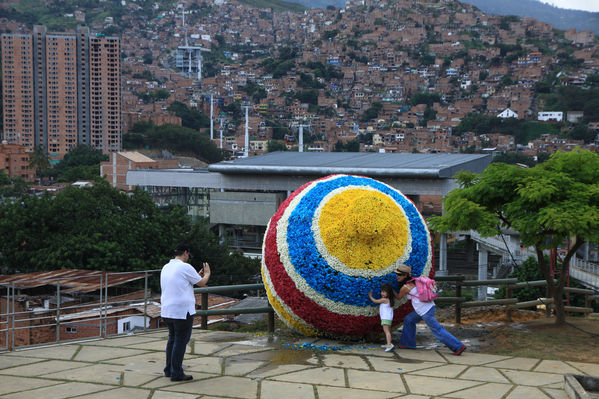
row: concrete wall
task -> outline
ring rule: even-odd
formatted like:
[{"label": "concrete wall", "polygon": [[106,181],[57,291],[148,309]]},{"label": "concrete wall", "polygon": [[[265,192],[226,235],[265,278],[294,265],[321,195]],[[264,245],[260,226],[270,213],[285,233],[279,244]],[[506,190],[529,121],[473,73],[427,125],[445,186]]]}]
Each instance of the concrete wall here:
[{"label": "concrete wall", "polygon": [[210,222],[216,224],[226,224],[245,225],[266,226],[272,216],[286,197],[286,193],[262,193],[240,192],[213,192],[210,196]]}]

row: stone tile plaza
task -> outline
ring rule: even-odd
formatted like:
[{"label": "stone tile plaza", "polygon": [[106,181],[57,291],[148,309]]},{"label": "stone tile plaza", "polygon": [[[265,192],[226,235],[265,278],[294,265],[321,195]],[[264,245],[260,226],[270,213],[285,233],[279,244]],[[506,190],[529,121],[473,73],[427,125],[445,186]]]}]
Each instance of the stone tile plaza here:
[{"label": "stone tile plaza", "polygon": [[43,347],[37,347],[0,354],[0,398],[126,398],[130,399],[195,398],[232,398],[255,399],[295,398],[323,399],[346,398],[350,399],[387,398],[423,399],[427,398],[544,399],[560,399],[568,397],[564,390],[564,374],[599,375],[599,360],[596,364],[480,354],[467,351],[461,356],[454,356],[447,348],[407,350],[396,349],[388,354],[377,344],[351,344],[307,338],[293,342],[271,337],[212,331],[194,330],[184,361],[185,372],[194,376],[190,382],[172,382],[162,374],[167,331],[160,330],[143,334]]}]

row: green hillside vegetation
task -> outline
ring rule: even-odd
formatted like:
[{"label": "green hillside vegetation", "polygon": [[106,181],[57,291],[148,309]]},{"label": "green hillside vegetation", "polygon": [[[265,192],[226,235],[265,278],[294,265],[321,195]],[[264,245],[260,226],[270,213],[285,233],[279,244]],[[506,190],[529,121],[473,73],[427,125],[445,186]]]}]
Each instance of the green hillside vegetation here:
[{"label": "green hillside vegetation", "polygon": [[307,8],[300,4],[278,0],[239,0],[239,2],[245,4],[258,8],[271,8],[275,11],[280,11],[303,12]]}]

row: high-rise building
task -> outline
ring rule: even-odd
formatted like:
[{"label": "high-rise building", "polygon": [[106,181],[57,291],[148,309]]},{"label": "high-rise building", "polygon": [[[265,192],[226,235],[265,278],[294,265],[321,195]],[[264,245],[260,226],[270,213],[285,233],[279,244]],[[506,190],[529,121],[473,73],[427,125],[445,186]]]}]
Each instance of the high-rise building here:
[{"label": "high-rise building", "polygon": [[2,34],[2,52],[4,139],[10,143],[24,145],[31,151],[37,146],[41,146],[47,151],[51,162],[59,161],[73,147],[79,144],[88,145],[108,153],[121,150],[120,44],[119,38],[90,33],[88,27],[78,27],[76,33],[51,33],[43,26],[35,26],[32,34]]}]

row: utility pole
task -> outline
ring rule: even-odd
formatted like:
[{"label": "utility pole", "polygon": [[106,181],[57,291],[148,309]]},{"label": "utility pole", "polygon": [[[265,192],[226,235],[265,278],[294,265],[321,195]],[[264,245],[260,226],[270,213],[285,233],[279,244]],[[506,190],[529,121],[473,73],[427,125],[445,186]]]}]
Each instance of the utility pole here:
[{"label": "utility pole", "polygon": [[221,114],[219,119],[220,125],[219,129],[220,135],[220,143],[219,148],[222,149],[223,147],[223,124],[225,119],[224,118],[222,114]]},{"label": "utility pole", "polygon": [[303,129],[304,127],[308,127],[309,128],[311,126],[310,123],[306,124],[300,123],[299,125],[298,123],[299,131],[299,137],[298,150],[299,152],[303,152],[303,146],[304,148],[303,141]]},{"label": "utility pole", "polygon": [[212,141],[214,137],[213,132],[213,93],[211,89],[210,94],[210,138]]},{"label": "utility pole", "polygon": [[249,154],[249,118],[248,114],[250,106],[248,105],[243,105],[241,109],[245,109],[245,140],[244,157],[248,158]]}]

